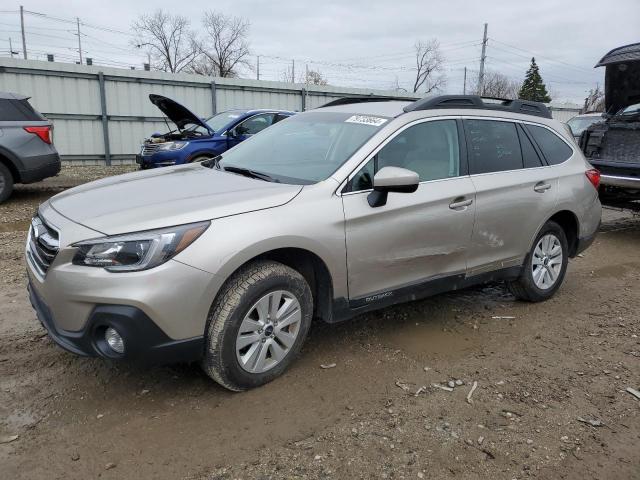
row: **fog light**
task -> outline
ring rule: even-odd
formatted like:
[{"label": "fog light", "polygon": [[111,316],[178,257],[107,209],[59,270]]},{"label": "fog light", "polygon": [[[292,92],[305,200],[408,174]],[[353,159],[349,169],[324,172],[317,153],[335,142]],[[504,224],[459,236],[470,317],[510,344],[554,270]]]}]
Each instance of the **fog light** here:
[{"label": "fog light", "polygon": [[118,332],[114,328],[108,327],[105,332],[105,339],[110,348],[117,353],[122,354],[124,353],[124,342],[122,338]]}]

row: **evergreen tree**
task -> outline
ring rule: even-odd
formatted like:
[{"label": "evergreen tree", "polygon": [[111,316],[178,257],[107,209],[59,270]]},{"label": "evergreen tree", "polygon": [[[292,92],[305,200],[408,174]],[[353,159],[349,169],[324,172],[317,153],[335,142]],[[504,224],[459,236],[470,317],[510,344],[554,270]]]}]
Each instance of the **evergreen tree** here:
[{"label": "evergreen tree", "polygon": [[517,97],[524,100],[536,101],[538,102],[549,103],[551,100],[541,76],[537,65],[534,58],[532,58],[530,66],[526,73],[525,79]]}]

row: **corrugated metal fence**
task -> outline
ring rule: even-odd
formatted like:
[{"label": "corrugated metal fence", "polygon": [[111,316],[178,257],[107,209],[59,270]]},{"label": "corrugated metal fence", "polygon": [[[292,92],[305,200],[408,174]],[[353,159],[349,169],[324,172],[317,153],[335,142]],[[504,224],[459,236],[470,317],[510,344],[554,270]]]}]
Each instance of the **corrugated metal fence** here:
[{"label": "corrugated metal fence", "polygon": [[271,108],[301,111],[317,107],[329,101],[346,96],[366,96],[371,95],[402,96],[410,100],[415,96],[396,92],[251,80],[206,77],[197,75],[164,73],[27,60],[2,58],[0,62],[0,90],[29,95],[34,107],[54,122],[54,141],[64,160],[88,163],[129,163],[139,150],[142,140],[154,132],[167,130],[161,113],[148,99],[149,93],[156,93],[175,99],[203,117],[232,108]]},{"label": "corrugated metal fence", "polygon": [[[416,96],[391,91],[373,90],[264,81],[207,77],[197,75],[129,70],[98,66],[90,66],[6,58],[0,58],[0,90],[29,95],[33,106],[54,122],[54,135],[55,143],[64,161],[114,164],[133,161],[134,155],[139,151],[142,140],[154,132],[168,130],[160,112],[148,99],[149,93],[156,93],[175,99],[203,117],[232,108],[270,108],[302,111],[315,108],[329,101],[346,96],[364,96],[374,95],[402,97],[412,100]],[[562,105],[557,108],[551,105],[553,117],[565,121],[579,113],[579,106]]]}]

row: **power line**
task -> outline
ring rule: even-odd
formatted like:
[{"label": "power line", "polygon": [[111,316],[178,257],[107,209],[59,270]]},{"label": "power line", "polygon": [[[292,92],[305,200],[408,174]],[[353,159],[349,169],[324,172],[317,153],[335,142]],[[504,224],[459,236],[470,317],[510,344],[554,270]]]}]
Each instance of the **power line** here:
[{"label": "power line", "polygon": [[[592,72],[594,70],[584,67],[575,65],[561,60],[555,59],[551,57],[546,56],[542,56],[532,51],[520,48],[498,40],[490,38],[495,42],[504,46],[517,50],[528,53],[536,57],[557,63],[565,65],[572,68],[588,72]],[[512,54],[517,55],[519,54],[511,52],[507,52]],[[523,58],[529,58],[528,56]],[[506,51],[505,49],[501,51]]]}]

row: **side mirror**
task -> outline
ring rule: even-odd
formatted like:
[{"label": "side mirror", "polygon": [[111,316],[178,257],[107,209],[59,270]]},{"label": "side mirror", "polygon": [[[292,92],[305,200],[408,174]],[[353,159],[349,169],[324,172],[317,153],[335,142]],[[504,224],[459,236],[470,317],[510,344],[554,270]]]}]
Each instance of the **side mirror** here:
[{"label": "side mirror", "polygon": [[373,184],[373,190],[368,197],[368,202],[371,207],[379,207],[385,205],[387,201],[388,192],[407,193],[413,193],[418,189],[419,183],[419,174],[410,170],[398,167],[384,167],[378,171],[374,177]]}]

